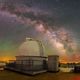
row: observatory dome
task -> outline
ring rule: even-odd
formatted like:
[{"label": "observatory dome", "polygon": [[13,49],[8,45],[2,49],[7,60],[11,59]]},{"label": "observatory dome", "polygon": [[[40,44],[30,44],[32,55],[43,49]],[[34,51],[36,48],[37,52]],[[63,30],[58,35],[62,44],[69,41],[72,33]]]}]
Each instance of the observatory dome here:
[{"label": "observatory dome", "polygon": [[19,48],[18,55],[33,56],[40,56],[40,47],[37,41],[35,40],[25,40],[27,41],[23,42]]}]

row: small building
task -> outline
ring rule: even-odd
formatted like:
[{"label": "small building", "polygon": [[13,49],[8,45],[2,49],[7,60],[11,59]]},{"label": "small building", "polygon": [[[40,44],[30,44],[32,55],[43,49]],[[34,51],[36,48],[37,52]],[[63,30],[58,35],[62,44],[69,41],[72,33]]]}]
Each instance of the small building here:
[{"label": "small building", "polygon": [[57,55],[51,55],[49,56],[48,57],[48,71],[55,72],[59,71],[59,56]]},{"label": "small building", "polygon": [[[32,75],[40,73],[45,72],[47,71],[46,66],[47,65],[46,62],[46,57],[36,56],[16,56],[16,59],[14,63],[11,63],[11,65],[9,64],[8,68],[10,69],[24,73]],[[13,66],[13,67],[12,68],[12,66]]]},{"label": "small building", "polygon": [[3,71],[6,65],[6,63],[2,61],[0,61],[0,71]]},{"label": "small building", "polygon": [[50,55],[50,57],[49,55],[47,59],[47,57],[37,56],[16,56],[16,60],[14,61],[10,61],[10,63],[8,63],[6,67],[7,69],[19,72],[27,74],[34,75],[40,73],[42,73],[48,71],[55,72],[59,71],[59,56],[55,55]]}]

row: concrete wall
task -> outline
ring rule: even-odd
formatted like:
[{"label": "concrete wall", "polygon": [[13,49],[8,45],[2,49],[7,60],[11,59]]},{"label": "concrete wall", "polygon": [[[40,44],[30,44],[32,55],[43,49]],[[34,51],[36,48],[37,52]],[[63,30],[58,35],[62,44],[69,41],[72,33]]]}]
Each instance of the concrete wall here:
[{"label": "concrete wall", "polygon": [[59,70],[59,56],[55,55],[50,55],[52,56],[48,56],[48,71],[54,71],[55,72]]}]

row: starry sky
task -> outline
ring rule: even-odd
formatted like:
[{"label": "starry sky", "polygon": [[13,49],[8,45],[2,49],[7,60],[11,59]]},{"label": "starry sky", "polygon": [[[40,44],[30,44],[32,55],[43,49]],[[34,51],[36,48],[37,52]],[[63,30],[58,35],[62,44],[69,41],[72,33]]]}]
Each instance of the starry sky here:
[{"label": "starry sky", "polygon": [[[58,54],[61,56],[61,59],[66,60],[70,58],[78,57],[80,54],[79,55],[80,47],[80,21],[80,0],[0,0],[0,56],[3,58],[0,58],[6,60],[4,59],[10,58],[16,55],[17,55],[17,53],[18,49],[23,42],[25,42],[26,38],[26,37],[30,37],[36,39],[41,40],[45,47],[46,53],[47,54],[53,53]],[[74,49],[73,47],[74,45]],[[78,58],[77,59],[78,61]],[[76,59],[75,60],[76,62]]]}]

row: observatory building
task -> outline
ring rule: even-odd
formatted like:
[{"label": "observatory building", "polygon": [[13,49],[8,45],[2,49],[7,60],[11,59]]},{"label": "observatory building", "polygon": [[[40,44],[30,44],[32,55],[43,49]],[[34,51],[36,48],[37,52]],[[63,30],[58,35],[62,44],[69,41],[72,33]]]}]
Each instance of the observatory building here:
[{"label": "observatory building", "polygon": [[9,69],[10,69],[21,72],[33,75],[39,73],[46,72],[47,71],[46,67],[47,69],[46,62],[46,58],[48,57],[44,57],[43,45],[42,45],[41,41],[32,39],[33,38],[27,38],[26,41],[27,42],[25,42],[20,46],[19,50],[19,54],[20,55],[16,56],[16,59],[14,63],[12,62],[13,63],[9,62],[11,63],[7,65]]},{"label": "observatory building", "polygon": [[[48,56],[48,58],[44,56],[43,46],[41,42],[42,41],[31,39],[33,38],[27,38],[27,41],[21,45],[19,49],[21,50],[20,53],[20,55],[16,56],[16,60],[13,62],[9,62],[11,63],[7,64],[7,69],[8,69],[24,73],[28,74],[33,75],[40,73],[45,72],[48,70],[49,71],[54,71],[54,72],[58,71],[58,62],[59,64],[58,60],[59,60],[58,56]],[[37,46],[37,50],[35,49]]]}]

